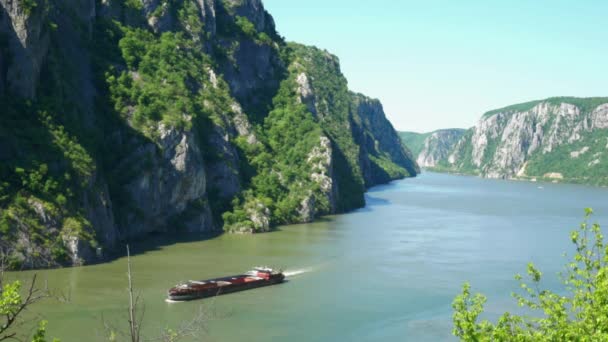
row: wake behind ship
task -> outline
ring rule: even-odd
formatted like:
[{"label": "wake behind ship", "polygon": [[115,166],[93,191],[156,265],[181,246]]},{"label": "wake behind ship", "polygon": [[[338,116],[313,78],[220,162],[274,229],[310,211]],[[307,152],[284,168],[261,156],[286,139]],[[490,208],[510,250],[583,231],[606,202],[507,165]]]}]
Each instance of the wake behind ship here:
[{"label": "wake behind ship", "polygon": [[282,271],[277,271],[267,267],[255,267],[252,270],[240,275],[196,281],[191,280],[175,286],[168,291],[168,299],[175,301],[183,301],[203,298],[215,296],[262,287],[277,284],[283,282],[285,277]]}]

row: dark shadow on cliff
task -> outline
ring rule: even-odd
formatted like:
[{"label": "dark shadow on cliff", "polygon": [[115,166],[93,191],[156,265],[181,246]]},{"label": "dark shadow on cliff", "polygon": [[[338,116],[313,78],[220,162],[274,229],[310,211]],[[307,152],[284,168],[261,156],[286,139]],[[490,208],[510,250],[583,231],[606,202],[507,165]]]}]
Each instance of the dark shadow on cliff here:
[{"label": "dark shadow on cliff", "polygon": [[338,189],[336,205],[336,213],[344,213],[364,206],[365,202],[363,194],[365,190],[363,184],[357,180],[352,168],[346,156],[338,144],[331,137],[332,148],[334,160],[333,159],[334,174],[333,178],[337,181]]},{"label": "dark shadow on cliff", "polygon": [[[115,109],[109,89],[107,77],[115,70],[121,70],[126,64],[118,45],[123,33],[115,22],[99,16],[95,22],[91,35],[92,45],[82,37],[72,37],[77,40],[69,44],[62,43],[61,29],[51,33],[51,46],[41,69],[40,82],[37,91],[37,98],[32,105],[35,110],[47,112],[54,123],[61,126],[94,160],[95,170],[89,185],[83,188],[75,188],[80,199],[76,205],[82,210],[87,207],[99,207],[103,206],[112,211],[113,217],[106,217],[100,222],[91,222],[98,235],[97,240],[103,245],[110,243],[105,237],[109,230],[115,231],[119,240],[123,240],[128,234],[128,225],[125,219],[129,214],[137,215],[139,209],[134,207],[126,186],[138,173],[143,172],[152,165],[147,158],[133,158],[137,151],[147,146],[156,146],[152,140],[133,128],[129,124]],[[94,193],[103,192],[107,183],[109,203],[98,203],[92,201],[99,201]],[[58,161],[57,171],[70,166],[69,160],[63,158]],[[122,249],[120,241],[114,251],[108,251],[107,255],[122,254]],[[40,139],[35,139],[37,144],[53,145]],[[86,78],[82,76],[82,68],[89,70]],[[73,62],[75,53],[81,60],[77,63]],[[153,148],[153,153],[160,154],[159,148]],[[45,139],[52,142],[52,137]]]},{"label": "dark shadow on cliff", "polygon": [[10,29],[12,26],[10,22],[9,24],[10,18],[4,7],[0,6],[0,94],[4,94],[4,89],[8,87],[7,80],[7,75],[9,67],[12,57],[10,53],[10,43],[16,39],[17,39],[16,34],[14,30]]}]

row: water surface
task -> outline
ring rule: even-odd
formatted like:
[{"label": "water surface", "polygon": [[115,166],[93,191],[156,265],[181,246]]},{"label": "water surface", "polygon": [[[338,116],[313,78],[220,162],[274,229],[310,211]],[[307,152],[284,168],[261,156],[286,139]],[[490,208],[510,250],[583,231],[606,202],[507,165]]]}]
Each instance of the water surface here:
[{"label": "water surface", "polygon": [[[415,179],[409,179],[374,188],[366,194],[367,207],[349,214],[326,218],[318,223],[281,227],[279,232],[250,236],[224,235],[211,240],[175,243],[167,242],[150,249],[154,241],[147,243],[132,259],[135,281],[145,305],[145,333],[151,337],[165,327],[174,327],[187,320],[201,307],[215,317],[206,324],[207,334],[196,340],[217,341],[259,341],[278,340],[301,341],[431,341],[451,340],[451,302],[465,280],[488,296],[487,310],[490,316],[516,308],[509,294],[518,288],[513,274],[524,273],[527,262],[534,261],[548,278],[545,283],[549,288],[560,289],[556,274],[565,262],[562,253],[571,250],[567,233],[581,222],[584,207],[593,207],[597,213],[593,219],[608,226],[608,189],[582,186],[501,181],[431,173],[426,173]],[[126,320],[126,259],[120,259],[107,264],[39,272],[51,287],[69,291],[71,300],[66,305],[49,302],[38,305],[37,310],[45,312],[50,334],[65,342],[102,340],[104,320],[124,328]],[[257,264],[278,265],[293,274],[285,284],[194,302],[173,304],[164,302],[166,290],[180,280],[208,278],[241,272]]]}]

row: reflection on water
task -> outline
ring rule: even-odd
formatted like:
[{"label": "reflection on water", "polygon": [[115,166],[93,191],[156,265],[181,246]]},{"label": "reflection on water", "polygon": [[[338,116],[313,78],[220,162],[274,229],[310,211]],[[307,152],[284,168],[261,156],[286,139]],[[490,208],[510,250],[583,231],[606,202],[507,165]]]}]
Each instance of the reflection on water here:
[{"label": "reflection on water", "polygon": [[[201,306],[216,313],[216,319],[209,321],[207,341],[261,341],[287,339],[291,341],[428,341],[449,340],[451,331],[451,302],[464,281],[470,281],[475,289],[488,295],[487,311],[490,317],[516,307],[509,294],[518,288],[513,275],[524,271],[528,260],[537,263],[547,276],[546,286],[559,290],[556,274],[566,261],[559,255],[569,250],[568,231],[576,227],[582,217],[584,207],[595,207],[597,221],[608,223],[608,193],[606,189],[580,186],[500,181],[427,173],[418,178],[405,180],[372,189],[367,195],[367,207],[350,214],[326,218],[316,223],[282,227],[279,232],[250,236],[225,235],[211,239],[168,239],[158,237],[141,245],[132,261],[135,274],[135,285],[140,291],[146,307],[146,335],[155,335],[162,327],[175,326],[187,319]],[[83,341],[102,334],[102,317],[118,325],[126,323],[126,261],[121,258],[106,264],[41,272],[53,288],[69,289],[72,301],[68,304],[44,303],[37,308],[46,313],[50,333],[67,341]],[[207,278],[238,273],[260,264],[283,267],[290,280],[280,285],[177,305],[165,302],[166,290],[181,280]],[[28,273],[19,273],[18,277],[27,277]]]}]

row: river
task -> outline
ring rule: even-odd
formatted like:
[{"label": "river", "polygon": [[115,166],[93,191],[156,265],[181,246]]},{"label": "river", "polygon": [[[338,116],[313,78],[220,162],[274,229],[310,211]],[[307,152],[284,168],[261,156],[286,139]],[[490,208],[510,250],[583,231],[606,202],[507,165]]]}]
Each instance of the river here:
[{"label": "river", "polygon": [[[503,181],[425,172],[417,178],[404,180],[371,189],[366,196],[367,206],[352,213],[325,218],[316,223],[281,227],[277,232],[252,236],[226,235],[202,241],[167,241],[166,237],[156,237],[136,247],[132,262],[134,281],[145,307],[144,335],[153,336],[166,327],[176,327],[202,309],[208,316],[204,333],[194,340],[217,341],[436,341],[451,340],[451,303],[465,281],[471,282],[474,290],[488,295],[487,314],[489,318],[516,307],[510,293],[516,289],[515,273],[525,273],[526,264],[531,261],[538,265],[547,277],[544,283],[548,288],[561,289],[556,275],[567,260],[561,254],[571,250],[568,233],[581,222],[584,207],[593,207],[596,213],[593,219],[608,226],[608,189],[574,185]],[[70,299],[67,303],[48,301],[36,305],[35,311],[42,312],[49,323],[49,335],[61,338],[63,342],[103,340],[104,322],[126,329],[127,283],[125,258],[104,264],[37,272],[40,278],[47,280],[50,287],[68,294]],[[273,265],[283,267],[290,275],[285,284],[188,303],[165,303],[166,289],[182,280],[207,278],[239,273],[255,265]],[[18,277],[27,279],[32,272],[19,272]]]}]

